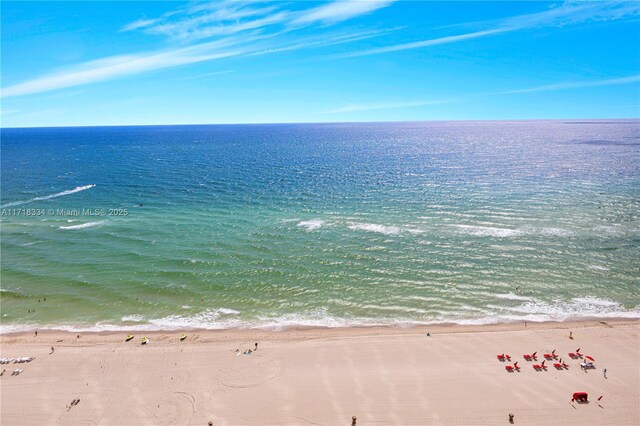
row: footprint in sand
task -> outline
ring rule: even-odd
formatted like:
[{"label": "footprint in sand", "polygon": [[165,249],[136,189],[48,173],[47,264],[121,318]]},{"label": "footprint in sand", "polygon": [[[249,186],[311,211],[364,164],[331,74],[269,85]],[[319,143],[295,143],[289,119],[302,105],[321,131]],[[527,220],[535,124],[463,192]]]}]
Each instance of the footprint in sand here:
[{"label": "footprint in sand", "polygon": [[192,417],[195,412],[195,398],[191,393],[185,392],[168,392],[154,398],[154,402],[147,405],[144,409],[145,412],[153,424],[162,425],[189,424]]},{"label": "footprint in sand", "polygon": [[226,370],[219,370],[217,375],[221,382],[222,386],[230,388],[247,388],[259,386],[264,383],[275,378],[281,374],[282,366],[278,360],[269,360],[255,364]]}]

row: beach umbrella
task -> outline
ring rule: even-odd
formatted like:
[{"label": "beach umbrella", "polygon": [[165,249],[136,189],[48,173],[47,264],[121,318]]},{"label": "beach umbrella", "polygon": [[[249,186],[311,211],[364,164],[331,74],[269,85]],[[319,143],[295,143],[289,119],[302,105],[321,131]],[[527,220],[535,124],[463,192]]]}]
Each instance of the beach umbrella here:
[{"label": "beach umbrella", "polygon": [[595,361],[595,359],[590,356],[585,356],[585,358],[589,359],[591,361]]}]

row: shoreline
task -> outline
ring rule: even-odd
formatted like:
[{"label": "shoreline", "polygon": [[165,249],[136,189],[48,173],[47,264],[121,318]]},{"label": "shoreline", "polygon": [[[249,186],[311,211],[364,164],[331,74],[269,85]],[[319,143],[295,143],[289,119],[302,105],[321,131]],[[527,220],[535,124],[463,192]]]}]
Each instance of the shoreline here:
[{"label": "shoreline", "polygon": [[183,327],[161,329],[163,328],[129,328],[125,326],[121,329],[107,330],[95,330],[79,327],[74,329],[69,327],[62,328],[50,327],[32,327],[27,329],[14,331],[2,331],[0,326],[0,339],[30,335],[37,331],[39,335],[60,334],[77,334],[106,336],[127,333],[163,334],[180,333],[203,333],[207,334],[242,333],[276,334],[280,333],[324,331],[338,334],[342,331],[366,331],[398,333],[411,332],[421,333],[431,330],[442,333],[480,332],[503,331],[514,331],[530,329],[563,329],[605,325],[625,325],[640,324],[640,318],[590,318],[573,319],[566,321],[519,321],[498,323],[482,324],[439,323],[429,324],[420,323],[414,324],[365,325],[329,326],[318,326],[294,325],[276,328],[272,327],[235,327],[214,329],[214,328]]},{"label": "shoreline", "polygon": [[[0,357],[35,356],[31,363],[0,365],[9,372],[0,377],[0,423],[5,424],[38,424],[201,425],[212,421],[214,425],[348,424],[352,416],[358,416],[358,424],[507,424],[507,414],[514,413],[517,425],[634,425],[640,423],[640,364],[640,321],[621,320],[550,323],[417,327],[312,328],[278,331],[248,329],[222,330],[158,331],[136,334],[133,340],[125,343],[126,332],[96,332],[84,333],[44,330],[38,333],[18,333],[0,336]],[[537,371],[531,367],[554,349],[569,367],[557,371],[548,360],[548,369]],[[595,358],[596,370],[582,370],[579,359],[572,359],[566,354],[577,350]],[[570,401],[573,392],[589,392],[590,404],[577,404]],[[537,362],[526,362],[521,354],[538,352]],[[510,374],[504,367],[517,361],[522,370]],[[511,362],[500,362],[495,355],[511,353]],[[259,348],[249,356],[242,353],[257,343]],[[25,370],[15,377],[9,373],[16,368]],[[149,337],[148,345],[139,344],[142,337]],[[70,401],[80,399],[79,403],[70,407]],[[181,332],[188,336],[180,341]]]}]

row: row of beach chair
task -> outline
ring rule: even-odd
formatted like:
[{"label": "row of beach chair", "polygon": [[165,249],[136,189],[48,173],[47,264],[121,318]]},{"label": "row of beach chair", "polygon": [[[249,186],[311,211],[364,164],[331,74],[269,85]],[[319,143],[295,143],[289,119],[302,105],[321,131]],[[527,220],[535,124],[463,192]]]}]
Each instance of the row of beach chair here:
[{"label": "row of beach chair", "polygon": [[18,363],[28,363],[35,359],[35,357],[20,357],[18,358],[0,358],[0,364]]},{"label": "row of beach chair", "polygon": [[[541,363],[532,365],[533,369],[537,371],[546,371],[547,369],[546,361],[554,361],[558,359],[555,349],[552,352],[543,354],[545,360]],[[560,357],[559,361],[553,363],[554,368],[558,370],[566,370],[570,367]],[[521,371],[517,361],[512,365],[506,365],[504,369],[508,372]],[[574,352],[569,352],[568,354],[571,359],[582,359],[584,354],[580,353],[580,347]],[[504,353],[497,355],[497,359],[502,362],[511,361],[511,355]],[[523,357],[526,361],[537,361],[537,352],[533,352],[532,354],[524,354]],[[593,362],[581,363],[581,368],[595,368]],[[587,356],[587,358],[593,361],[593,358]],[[588,364],[588,367],[584,366]]]}]

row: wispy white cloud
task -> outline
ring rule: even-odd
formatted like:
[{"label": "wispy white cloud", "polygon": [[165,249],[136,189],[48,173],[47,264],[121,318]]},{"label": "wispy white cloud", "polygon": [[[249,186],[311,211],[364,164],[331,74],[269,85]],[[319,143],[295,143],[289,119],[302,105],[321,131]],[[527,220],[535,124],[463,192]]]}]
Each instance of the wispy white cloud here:
[{"label": "wispy white cloud", "polygon": [[432,100],[430,101],[420,100],[414,101],[388,102],[373,103],[353,104],[345,105],[345,106],[330,110],[321,112],[321,114],[335,114],[355,112],[375,110],[381,110],[394,109],[418,107],[433,105],[445,104],[455,102],[454,100]]},{"label": "wispy white cloud", "polygon": [[290,13],[286,12],[279,12],[249,20],[239,20],[229,23],[220,23],[213,25],[208,25],[209,21],[198,18],[183,20],[176,23],[170,23],[148,27],[144,31],[150,34],[160,34],[181,42],[190,42],[219,36],[236,34],[251,30],[261,30],[267,27],[285,22]]},{"label": "wispy white cloud", "polygon": [[221,50],[226,45],[232,45],[231,40],[222,40],[178,49],[134,55],[114,56],[79,64],[66,70],[4,88],[1,93],[3,98],[32,94],[58,89],[83,85],[129,75],[218,59],[240,55],[245,51],[240,48]]},{"label": "wispy white cloud", "polygon": [[319,22],[326,24],[332,24],[370,13],[374,11],[388,6],[396,0],[338,0],[303,12],[290,23],[297,25]]},{"label": "wispy white cloud", "polygon": [[130,23],[124,26],[121,30],[123,32],[136,30],[149,27],[159,22],[161,20],[158,18],[156,19],[140,19]]},{"label": "wispy white cloud", "polygon": [[421,48],[435,45],[452,43],[469,39],[484,37],[509,31],[512,29],[504,28],[496,28],[496,29],[480,31],[458,35],[406,43],[399,44],[361,51],[337,55],[339,57],[352,57],[365,56],[386,53],[405,50]]},{"label": "wispy white cloud", "polygon": [[254,56],[303,49],[309,49],[342,44],[378,37],[387,33],[403,28],[404,27],[397,27],[388,29],[364,31],[352,33],[341,34],[329,37],[313,37],[304,39],[300,42],[248,53],[247,56]]},{"label": "wispy white cloud", "polygon": [[[604,86],[620,85],[640,83],[640,74],[623,77],[610,79],[585,81],[565,82],[526,88],[493,92],[471,94],[467,96],[470,98],[497,95],[506,95],[550,91],[555,91]],[[350,104],[335,109],[319,112],[322,114],[338,114],[364,111],[409,108],[453,103],[458,102],[464,102],[464,98],[450,99],[424,101],[424,100],[370,103]]]},{"label": "wispy white cloud", "polygon": [[339,57],[358,57],[426,47],[436,45],[452,43],[504,33],[546,26],[565,26],[588,22],[594,22],[616,20],[626,18],[635,18],[640,16],[640,2],[599,2],[567,3],[559,7],[536,13],[515,16],[499,20],[460,24],[459,26],[489,26],[493,27],[461,34],[387,46],[344,54]]},{"label": "wispy white cloud", "polygon": [[167,37],[172,44],[179,43],[182,47],[173,47],[163,50],[108,57],[75,65],[54,73],[3,88],[0,97],[13,97],[78,86],[141,73],[237,56],[271,54],[291,50],[314,48],[357,41],[373,37],[392,30],[383,30],[337,35],[333,33],[301,38],[294,43],[289,42],[282,36],[296,29],[288,24],[307,15],[306,26],[318,22],[337,22],[370,12],[388,5],[391,1],[371,1],[357,2],[353,0],[337,2],[301,11],[284,10],[282,6],[261,2],[224,0],[205,3],[192,3],[173,11],[168,12],[157,18],[143,18],[122,26],[121,31],[142,31],[149,34],[159,34]]},{"label": "wispy white cloud", "polygon": [[501,95],[518,94],[536,92],[551,91],[566,90],[584,88],[603,86],[622,85],[640,82],[640,74],[636,75],[610,79],[600,80],[584,81],[566,82],[546,85],[520,89],[494,92],[483,94],[486,95]]}]

